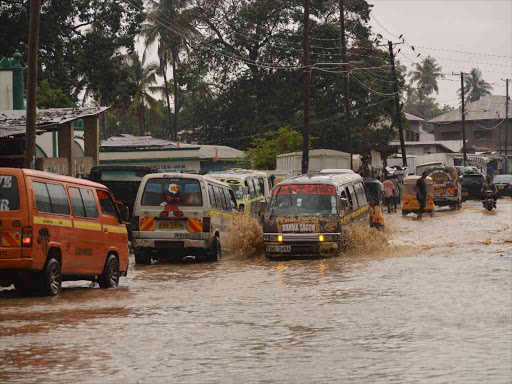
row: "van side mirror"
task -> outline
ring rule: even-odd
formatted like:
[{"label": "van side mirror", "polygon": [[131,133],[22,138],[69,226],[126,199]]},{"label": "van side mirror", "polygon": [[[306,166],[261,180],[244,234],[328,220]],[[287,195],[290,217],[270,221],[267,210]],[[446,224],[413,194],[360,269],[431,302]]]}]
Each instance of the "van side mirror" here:
[{"label": "van side mirror", "polygon": [[120,220],[123,222],[127,222],[129,219],[129,208],[122,203],[121,202],[117,202],[117,206],[120,213]]}]

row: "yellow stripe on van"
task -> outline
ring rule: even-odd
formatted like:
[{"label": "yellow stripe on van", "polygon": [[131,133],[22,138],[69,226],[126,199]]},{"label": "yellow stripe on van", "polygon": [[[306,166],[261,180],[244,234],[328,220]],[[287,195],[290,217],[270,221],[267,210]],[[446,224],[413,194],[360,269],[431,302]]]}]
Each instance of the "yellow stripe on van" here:
[{"label": "yellow stripe on van", "polygon": [[223,217],[226,219],[232,219],[233,217],[233,215],[228,213],[223,213]]},{"label": "yellow stripe on van", "polygon": [[125,226],[117,225],[103,225],[103,228],[108,230],[109,233],[116,233],[127,234],[127,229]]},{"label": "yellow stripe on van", "polygon": [[72,221],[71,220],[59,219],[48,218],[44,217],[34,216],[34,224],[42,224],[59,226],[68,227],[72,227],[73,225]]},{"label": "yellow stripe on van", "polygon": [[208,214],[209,216],[213,216],[220,217],[221,213],[219,211],[211,210],[210,210]]},{"label": "yellow stripe on van", "polygon": [[100,231],[102,230],[101,224],[97,223],[88,222],[84,221],[77,221],[75,220],[74,224],[75,228],[91,230]]}]

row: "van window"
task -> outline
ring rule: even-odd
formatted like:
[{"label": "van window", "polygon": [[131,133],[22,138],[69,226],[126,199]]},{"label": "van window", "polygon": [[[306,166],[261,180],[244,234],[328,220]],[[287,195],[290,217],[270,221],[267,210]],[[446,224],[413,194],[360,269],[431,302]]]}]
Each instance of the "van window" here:
[{"label": "van window", "polygon": [[231,209],[231,203],[229,198],[227,198],[226,194],[227,190],[223,188],[220,188],[220,192],[222,197],[224,210],[226,211],[230,211]]},{"label": "van window", "polygon": [[264,195],[265,187],[264,178],[262,177],[260,178],[258,178],[259,187],[262,195]]},{"label": "van window", "polygon": [[258,179],[253,179],[252,181],[254,184],[256,193],[256,197],[257,196],[263,195],[262,194],[263,189],[261,189],[259,184]]},{"label": "van window", "polygon": [[245,183],[248,188],[249,194],[251,197],[255,197],[256,196],[256,192],[253,181],[254,180],[248,179],[245,182]]},{"label": "van window", "polygon": [[225,198],[227,202],[228,209],[226,210],[230,211],[235,208],[234,203],[231,198],[231,196],[228,190],[226,189],[222,189]]},{"label": "van window", "polygon": [[192,179],[183,179],[179,178],[175,179],[167,178],[152,178],[147,181],[143,195],[141,204],[144,206],[160,206],[162,202],[172,202],[180,206],[202,206],[202,197],[200,184],[198,180]]},{"label": "van window", "polygon": [[79,217],[86,217],[85,210],[81,195],[79,189],[74,187],[70,187],[69,189],[69,193],[71,201],[72,208],[74,216]]},{"label": "van window", "polygon": [[49,195],[48,190],[45,183],[33,182],[33,188],[36,204],[36,208],[38,212],[52,213],[52,209]]},{"label": "van window", "polygon": [[0,175],[0,211],[15,211],[20,209],[19,196],[18,188],[18,184],[16,176],[8,175]]},{"label": "van window", "polygon": [[270,203],[270,215],[283,216],[325,216],[337,214],[336,189],[333,185],[317,185],[297,184],[295,185],[285,185],[274,189],[272,199]]},{"label": "van window", "polygon": [[223,200],[223,196],[221,191],[219,187],[217,186],[213,186],[215,197],[217,204],[217,208],[219,209],[223,209],[223,204],[224,206]]},{"label": "van window", "polygon": [[97,192],[100,204],[100,207],[103,215],[108,215],[117,217],[117,214],[115,206],[110,194],[105,191],[99,190],[97,190]]},{"label": "van window", "polygon": [[356,184],[355,185],[355,190],[359,204],[360,208],[361,207],[368,204],[364,187],[362,183],[358,183]]},{"label": "van window", "polygon": [[80,188],[80,191],[84,205],[85,209],[86,217],[89,218],[98,218],[99,216],[97,208],[96,200],[93,191],[90,189]]},{"label": "van window", "polygon": [[64,187],[61,185],[50,184],[46,184],[49,194],[53,213],[69,215],[70,211],[69,205]]},{"label": "van window", "polygon": [[212,185],[208,184],[208,190],[209,200],[212,208],[216,208],[217,206],[215,197],[213,187]]},{"label": "van window", "polygon": [[[358,206],[358,202],[356,192],[355,194],[354,186],[350,184],[347,187],[350,192],[350,193],[352,200],[353,209],[356,209]],[[360,203],[359,201],[359,204],[362,206]]]},{"label": "van window", "polygon": [[345,192],[345,197],[347,198],[350,208],[350,209],[354,209],[355,205],[355,196],[353,196],[349,190],[348,185],[345,189],[344,194]]}]

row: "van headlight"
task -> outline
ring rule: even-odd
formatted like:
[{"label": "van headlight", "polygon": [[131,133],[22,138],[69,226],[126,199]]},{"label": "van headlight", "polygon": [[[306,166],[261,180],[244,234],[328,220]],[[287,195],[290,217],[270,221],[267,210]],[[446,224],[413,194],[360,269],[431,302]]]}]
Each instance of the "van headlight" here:
[{"label": "van headlight", "polygon": [[264,235],[263,238],[264,241],[273,242],[282,242],[282,235]]},{"label": "van headlight", "polygon": [[318,241],[321,242],[329,242],[338,241],[341,239],[341,235],[339,234],[320,234],[318,237]]}]

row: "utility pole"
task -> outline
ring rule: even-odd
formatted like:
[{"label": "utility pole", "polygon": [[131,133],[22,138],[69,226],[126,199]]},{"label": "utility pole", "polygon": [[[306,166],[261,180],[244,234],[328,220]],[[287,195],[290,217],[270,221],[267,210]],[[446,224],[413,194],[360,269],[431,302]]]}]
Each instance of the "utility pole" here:
[{"label": "utility pole", "polygon": [[461,79],[461,105],[462,119],[461,117],[462,125],[463,149],[463,162],[464,166],[466,166],[467,160],[466,145],[465,124],[465,100],[464,79],[464,73],[462,72],[460,73]]},{"label": "utility pole", "polygon": [[344,9],[344,0],[339,0],[340,16],[340,20],[341,40],[342,44],[341,48],[342,62],[347,64],[344,64],[344,71],[345,71],[343,79],[344,85],[344,99],[345,109],[346,125],[348,132],[349,143],[350,161],[350,169],[354,170],[353,169],[353,153],[352,140],[350,120],[351,118],[350,110],[349,87],[349,67],[346,56],[346,39],[345,32]]},{"label": "utility pole", "polygon": [[304,0],[304,59],[303,57],[305,71],[304,76],[304,121],[303,144],[302,169],[302,174],[308,173],[309,165],[309,149],[310,135],[311,113],[311,77],[310,56],[310,46],[309,41],[310,29],[309,25],[310,9],[310,0]]},{"label": "utility pole", "polygon": [[25,154],[24,167],[31,168],[32,161],[35,155],[36,125],[36,94],[37,86],[38,64],[38,51],[39,27],[41,0],[31,0],[30,5],[30,15],[29,38],[28,46],[27,83],[27,101],[26,124]]},{"label": "utility pole", "polygon": [[[506,111],[505,138],[505,158],[504,173],[507,174],[508,172],[508,142],[509,122],[508,112],[509,100],[509,79],[506,79]],[[500,139],[501,141],[501,136]]]},{"label": "utility pole", "polygon": [[391,41],[388,41],[390,61],[392,67],[393,85],[393,89],[395,94],[395,107],[397,115],[397,119],[399,130],[399,134],[401,147],[403,166],[407,168],[407,161],[403,130],[401,115],[400,103],[398,91],[398,86],[394,61],[393,44]]}]

